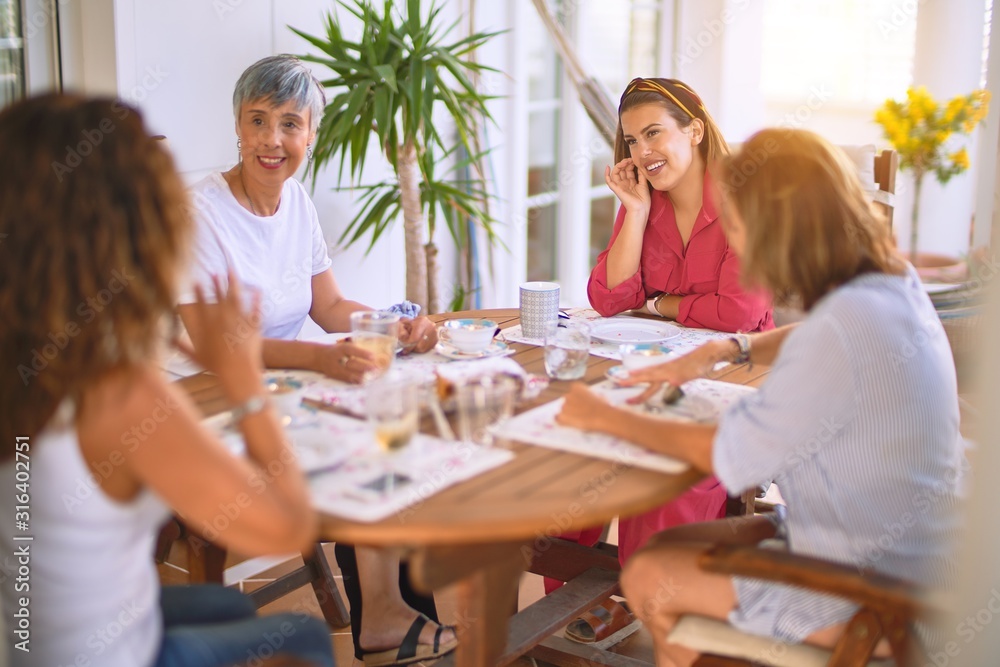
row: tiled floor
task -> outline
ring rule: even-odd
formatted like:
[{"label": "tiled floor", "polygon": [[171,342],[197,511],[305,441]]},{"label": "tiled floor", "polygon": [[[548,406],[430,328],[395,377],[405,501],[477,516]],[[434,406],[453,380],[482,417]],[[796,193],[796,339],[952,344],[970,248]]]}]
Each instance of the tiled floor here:
[{"label": "tiled floor", "polygon": [[[317,616],[322,616],[311,587],[305,587],[262,608],[261,613],[308,610]],[[175,544],[167,563],[159,566],[161,579],[165,585],[187,583],[186,554],[183,546]],[[303,564],[300,558],[294,558],[235,583],[241,590],[249,592]],[[615,647],[614,651],[652,663],[652,645],[648,633],[642,629]],[[331,630],[331,639],[338,665],[346,667],[354,662],[350,628]],[[520,583],[519,605],[522,609],[538,600],[544,594],[541,577],[525,573]],[[452,595],[446,590],[436,596],[440,616],[443,622],[448,623],[456,616]],[[332,544],[325,547],[328,559],[335,572],[340,592],[346,602]],[[524,658],[514,664],[518,667],[544,667],[545,663],[537,663],[529,658]],[[617,530],[614,524],[609,532],[610,541],[615,541]],[[226,564],[231,567],[235,562]]]}]

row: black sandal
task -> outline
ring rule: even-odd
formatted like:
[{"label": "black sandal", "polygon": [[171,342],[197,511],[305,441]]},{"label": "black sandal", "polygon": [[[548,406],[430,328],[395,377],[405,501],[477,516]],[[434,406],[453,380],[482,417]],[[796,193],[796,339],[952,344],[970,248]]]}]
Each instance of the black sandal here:
[{"label": "black sandal", "polygon": [[429,622],[434,622],[426,616],[420,613],[414,620],[400,645],[396,648],[378,651],[363,651],[363,660],[366,667],[392,667],[406,665],[417,662],[439,658],[453,651],[457,644],[456,640],[442,643],[441,638],[443,633],[446,629],[454,631],[454,626],[439,625],[435,632],[433,644],[429,645],[419,643],[419,638],[424,627]]}]

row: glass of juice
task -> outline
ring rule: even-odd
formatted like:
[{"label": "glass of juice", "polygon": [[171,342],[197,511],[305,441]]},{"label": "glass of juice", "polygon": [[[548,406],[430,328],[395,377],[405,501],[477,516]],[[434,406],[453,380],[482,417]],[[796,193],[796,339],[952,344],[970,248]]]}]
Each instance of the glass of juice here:
[{"label": "glass of juice", "polygon": [[385,311],[358,311],[351,314],[351,341],[356,345],[372,353],[376,369],[366,374],[364,381],[367,382],[386,373],[392,364],[396,351],[400,325],[400,318],[398,314]]},{"label": "glass of juice", "polygon": [[419,426],[418,384],[414,380],[395,374],[387,374],[372,380],[366,387],[366,410],[369,423],[386,463],[385,479],[388,480],[382,486],[387,494],[391,493],[397,473],[395,469],[399,452],[409,445]]}]

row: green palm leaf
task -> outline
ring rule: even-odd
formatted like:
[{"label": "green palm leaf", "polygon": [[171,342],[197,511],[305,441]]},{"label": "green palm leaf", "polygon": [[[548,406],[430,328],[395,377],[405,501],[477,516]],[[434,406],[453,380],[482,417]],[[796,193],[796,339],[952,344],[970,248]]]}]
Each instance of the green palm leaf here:
[{"label": "green palm leaf", "polygon": [[[328,69],[332,76],[323,82],[332,95],[314,143],[314,157],[308,172],[315,188],[317,174],[329,163],[338,162],[338,187],[360,190],[358,211],[339,239],[349,245],[368,238],[368,252],[403,210],[398,180],[359,186],[373,135],[382,153],[398,175],[403,145],[414,146],[421,179],[420,196],[425,224],[432,235],[436,223],[443,220],[454,243],[462,248],[468,241],[467,220],[471,220],[484,230],[491,243],[496,240],[493,219],[489,213],[492,195],[480,176],[485,173],[485,153],[476,149],[480,122],[494,123],[486,104],[496,97],[479,92],[474,82],[481,73],[498,71],[475,62],[470,55],[500,32],[478,32],[445,43],[460,21],[445,25],[440,21],[442,6],[432,1],[424,16],[421,0],[406,0],[404,15],[397,11],[392,0],[337,0],[324,21],[325,37],[291,29],[317,51],[302,58]],[[336,13],[339,8],[361,21],[362,29],[359,41],[348,40],[341,30]],[[435,114],[445,110],[455,130],[446,132],[435,126]]]}]

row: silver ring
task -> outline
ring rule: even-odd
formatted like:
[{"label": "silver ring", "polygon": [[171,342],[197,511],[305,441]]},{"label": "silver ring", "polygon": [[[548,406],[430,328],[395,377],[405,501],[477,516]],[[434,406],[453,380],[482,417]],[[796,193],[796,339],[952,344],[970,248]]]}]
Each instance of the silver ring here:
[{"label": "silver ring", "polygon": [[425,334],[424,336],[423,334],[422,340],[427,341],[425,340],[429,340],[429,334]]},{"label": "silver ring", "polygon": [[345,355],[340,358],[340,363],[342,367],[346,367],[352,357],[349,355]]}]

